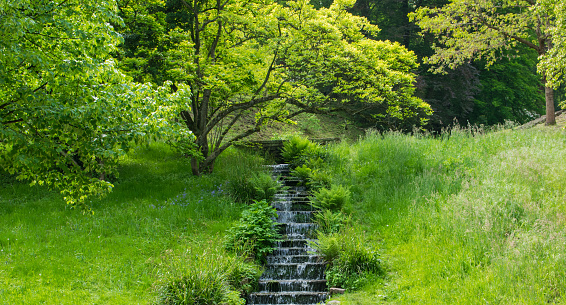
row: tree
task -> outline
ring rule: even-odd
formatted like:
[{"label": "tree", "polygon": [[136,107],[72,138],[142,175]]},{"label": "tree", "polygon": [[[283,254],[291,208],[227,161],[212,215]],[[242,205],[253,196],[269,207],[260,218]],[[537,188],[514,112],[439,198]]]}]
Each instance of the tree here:
[{"label": "tree", "polygon": [[[109,23],[121,23],[116,14],[116,7],[111,1],[89,0],[66,0],[56,1],[34,0],[1,1],[0,9],[0,166],[20,179],[29,181],[33,184],[46,184],[61,191],[67,203],[74,205],[84,204],[88,197],[108,193],[113,186],[106,177],[115,173],[117,159],[127,151],[133,141],[140,141],[150,134],[157,135],[171,127],[167,120],[179,110],[170,106],[170,90],[166,87],[156,90],[150,86],[132,83],[117,69],[109,54],[122,39]],[[175,97],[184,98],[182,89]]]},{"label": "tree", "polygon": [[552,39],[552,47],[547,53],[543,55],[539,67],[539,73],[544,74],[550,86],[557,88],[564,83],[564,77],[566,74],[566,37],[564,34],[566,31],[566,2],[561,0],[543,0],[538,7],[541,14],[550,16],[554,22],[549,30],[550,35]]},{"label": "tree", "polygon": [[[204,159],[193,158],[191,162],[194,175],[211,172],[217,156],[234,143],[258,131],[265,125],[275,121],[288,122],[297,115],[304,112],[327,113],[344,110],[346,102],[357,101],[383,105],[381,115],[400,120],[420,115],[424,120],[431,107],[414,96],[414,76],[410,71],[416,67],[415,56],[399,44],[386,41],[377,41],[366,38],[366,34],[379,31],[364,18],[353,16],[346,11],[354,2],[350,0],[338,0],[329,8],[316,9],[304,0],[288,1],[283,5],[273,1],[209,0],[178,1],[170,0],[164,7],[168,28],[160,52],[163,56],[162,75],[176,84],[185,84],[191,89],[190,110],[181,111],[181,117],[187,127],[196,137],[196,142]],[[254,124],[235,132],[234,127],[245,116],[255,116]]]},{"label": "tree", "polygon": [[[435,54],[428,58],[426,62],[438,65],[435,72],[441,72],[446,68],[454,68],[473,59],[485,59],[487,66],[491,65],[502,55],[504,50],[514,49],[519,43],[536,51],[539,56],[544,58],[552,48],[552,30],[554,19],[542,9],[536,0],[505,0],[501,1],[487,0],[452,0],[445,6],[438,8],[420,8],[414,13],[410,14],[410,18],[416,21],[423,31],[435,34],[439,39],[439,44],[434,46]],[[542,68],[541,73],[545,87],[546,113],[546,125],[555,125],[554,93],[546,71]]]}]

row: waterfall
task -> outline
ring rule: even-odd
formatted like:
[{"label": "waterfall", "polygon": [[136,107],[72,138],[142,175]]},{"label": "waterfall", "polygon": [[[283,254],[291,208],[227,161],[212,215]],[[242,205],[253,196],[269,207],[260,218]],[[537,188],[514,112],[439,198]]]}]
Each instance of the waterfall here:
[{"label": "waterfall", "polygon": [[311,221],[313,216],[313,209],[309,202],[305,187],[297,186],[298,180],[288,177],[290,170],[288,164],[271,165],[273,176],[283,176],[282,182],[285,187],[276,195],[272,204],[277,210],[281,233],[285,237],[277,245],[277,249],[267,257],[265,271],[259,280],[259,291],[251,294],[248,299],[248,304],[264,305],[275,304],[312,304],[323,303],[328,296],[324,272],[325,264],[315,255],[308,253],[314,250],[307,245],[314,225]]}]

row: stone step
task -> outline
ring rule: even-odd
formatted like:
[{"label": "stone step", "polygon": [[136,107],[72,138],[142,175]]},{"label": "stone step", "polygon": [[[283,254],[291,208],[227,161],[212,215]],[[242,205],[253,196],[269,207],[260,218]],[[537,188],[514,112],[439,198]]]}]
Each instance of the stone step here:
[{"label": "stone step", "polygon": [[305,236],[314,235],[312,234],[316,226],[316,225],[312,223],[283,223],[278,225],[277,230],[280,234],[290,236],[297,236],[295,235],[301,234]]},{"label": "stone step", "polygon": [[288,256],[303,255],[308,255],[308,249],[304,248],[300,247],[302,248],[278,248],[273,251],[270,255],[279,256],[285,256],[290,255]]},{"label": "stone step", "polygon": [[276,210],[281,211],[315,211],[316,209],[307,201],[292,201],[294,202],[286,201],[274,201],[273,203],[272,201],[272,206],[276,208]]},{"label": "stone step", "polygon": [[295,202],[299,201],[306,202],[310,201],[309,195],[307,193],[299,192],[301,193],[287,194],[274,194],[273,200],[276,201],[291,201]]},{"label": "stone step", "polygon": [[250,302],[249,304],[316,304],[325,301],[328,297],[328,293],[322,292],[281,292],[277,293],[252,293],[249,298]]},{"label": "stone step", "polygon": [[278,247],[287,248],[295,248],[293,247],[302,248],[307,248],[307,250],[311,249],[312,248],[308,247],[308,242],[313,240],[309,239],[288,239],[290,240],[285,240],[276,242],[276,243]]},{"label": "stone step", "polygon": [[322,262],[322,258],[320,256],[314,255],[305,254],[301,255],[268,255],[266,258],[266,263],[269,264],[275,264],[296,263],[315,263]]},{"label": "stone step", "polygon": [[320,280],[324,279],[325,263],[303,263],[299,264],[270,264],[265,266],[265,270],[259,280],[291,280],[295,279],[314,280]]},{"label": "stone step", "polygon": [[277,221],[277,222],[282,223],[310,223],[312,220],[314,211],[277,211],[278,216]]},{"label": "stone step", "polygon": [[273,280],[271,281],[259,281],[258,284],[259,292],[287,292],[298,291],[321,292],[326,290],[326,280]]}]

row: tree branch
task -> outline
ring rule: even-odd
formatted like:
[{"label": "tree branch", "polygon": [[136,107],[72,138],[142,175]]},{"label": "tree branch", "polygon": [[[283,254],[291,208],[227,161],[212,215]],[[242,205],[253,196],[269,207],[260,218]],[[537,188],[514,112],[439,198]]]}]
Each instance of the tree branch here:
[{"label": "tree branch", "polygon": [[273,59],[269,67],[263,82],[261,86],[258,88],[254,94],[254,95],[258,95],[265,87],[269,80],[271,72],[273,71],[274,67],[278,54],[278,49],[276,49],[274,53]]},{"label": "tree branch", "polygon": [[2,125],[6,125],[16,123],[21,122],[24,120],[22,119],[18,119],[9,121],[5,122],[2,122]]},{"label": "tree branch", "polygon": [[273,95],[266,96],[259,98],[254,98],[247,102],[232,105],[220,112],[213,118],[209,121],[206,127],[206,134],[223,119],[228,115],[236,111],[248,109],[253,107],[264,102],[272,100],[277,98],[280,96],[277,94]]},{"label": "tree branch", "polygon": [[215,147],[219,147],[222,142],[228,133],[235,124],[238,121],[242,114],[242,111],[239,111],[237,115],[234,116],[234,117],[219,137],[214,145]]}]

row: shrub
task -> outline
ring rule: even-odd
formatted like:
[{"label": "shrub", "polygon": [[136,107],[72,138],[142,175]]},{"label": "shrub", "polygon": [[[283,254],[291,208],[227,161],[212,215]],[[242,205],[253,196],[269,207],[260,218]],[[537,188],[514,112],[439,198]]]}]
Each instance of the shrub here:
[{"label": "shrub", "polygon": [[290,164],[294,168],[301,165],[305,164],[307,161],[312,160],[309,162],[322,162],[317,160],[323,156],[323,150],[318,144],[314,143],[307,139],[299,136],[294,136],[284,143],[282,151],[282,156],[286,162]]},{"label": "shrub", "polygon": [[277,216],[276,210],[264,200],[257,201],[242,212],[242,216],[237,224],[228,230],[224,248],[231,251],[236,251],[248,248],[255,258],[261,260],[269,253],[273,251],[275,243],[280,238],[280,234],[276,230],[275,225],[277,224],[274,220]]},{"label": "shrub", "polygon": [[296,177],[303,181],[302,183],[307,183],[311,178],[313,174],[313,170],[305,164],[298,166],[293,170],[291,171],[291,175]]},{"label": "shrub", "polygon": [[334,233],[330,234],[325,234],[319,232],[317,240],[313,241],[309,241],[310,247],[316,250],[316,254],[322,257],[324,261],[330,263],[334,261],[339,255],[341,250],[340,239],[339,235]]},{"label": "shrub", "polygon": [[280,187],[280,184],[267,173],[263,172],[256,172],[248,176],[242,175],[234,177],[228,184],[230,194],[237,202],[249,203],[254,201],[271,200]]},{"label": "shrub", "polygon": [[312,162],[308,162],[297,167],[291,171],[291,175],[297,177],[302,181],[301,183],[307,186],[312,189],[316,190],[324,187],[328,187],[331,185],[330,180],[330,176],[321,170],[322,165],[318,162],[310,163]]},{"label": "shrub", "polygon": [[308,180],[307,185],[308,186],[313,190],[317,190],[323,188],[327,188],[331,186],[331,179],[330,175],[329,175],[323,171],[319,170],[313,170],[311,175]]},{"label": "shrub", "polygon": [[351,193],[346,187],[339,185],[331,185],[330,189],[326,188],[322,188],[315,192],[314,195],[310,198],[313,206],[319,209],[327,209],[335,211],[342,209],[345,205],[349,203]]},{"label": "shrub", "polygon": [[163,305],[194,305],[200,304],[204,305],[215,304],[245,304],[244,300],[239,297],[239,293],[231,289],[226,283],[223,273],[210,272],[207,270],[195,270],[179,278],[173,279],[166,285],[162,289],[160,299],[158,304]]},{"label": "shrub", "polygon": [[251,292],[256,285],[258,279],[261,274],[260,267],[245,261],[243,257],[230,255],[221,251],[206,249],[202,252],[193,253],[190,249],[179,255],[171,255],[172,251],[163,256],[166,267],[161,266],[163,276],[158,287],[158,298],[155,304],[162,305],[182,305],[186,304],[197,305],[223,304],[236,305],[245,305],[245,300],[239,296]]},{"label": "shrub", "polygon": [[319,232],[325,234],[337,233],[344,229],[351,221],[351,217],[341,212],[334,212],[330,210],[322,210],[315,214],[314,220],[317,226]]},{"label": "shrub", "polygon": [[252,199],[258,201],[265,200],[270,201],[280,188],[280,184],[275,180],[269,174],[262,172],[256,173],[249,179],[250,188],[252,189]]},{"label": "shrub", "polygon": [[327,267],[326,276],[329,287],[341,287],[345,289],[354,290],[362,288],[365,284],[369,283],[370,279],[375,276],[382,276],[384,272],[381,261],[378,253],[369,248],[360,236],[350,229],[339,233],[333,233],[329,234],[319,233],[318,240],[310,244],[329,264]]}]

